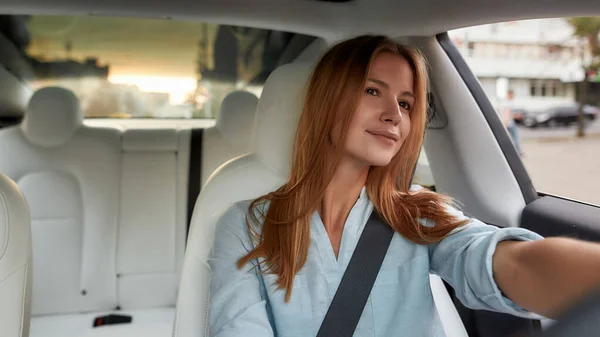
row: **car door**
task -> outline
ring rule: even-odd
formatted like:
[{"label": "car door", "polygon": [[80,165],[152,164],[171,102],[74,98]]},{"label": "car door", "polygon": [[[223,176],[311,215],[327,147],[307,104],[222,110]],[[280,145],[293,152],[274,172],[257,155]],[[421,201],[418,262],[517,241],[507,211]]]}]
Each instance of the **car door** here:
[{"label": "car door", "polygon": [[[588,183],[598,180],[596,173],[600,164],[591,161],[575,160],[571,163],[560,163],[565,160],[560,155],[561,151],[552,152],[544,147],[544,153],[530,152],[525,148],[525,158],[520,158],[507,139],[507,134],[500,123],[496,122],[496,112],[491,108],[490,99],[472,70],[461,53],[447,33],[436,36],[438,41],[459,73],[489,124],[518,183],[526,204],[521,213],[519,226],[532,230],[546,237],[562,236],[600,242],[600,196],[600,192],[581,193],[577,194],[577,189],[587,189],[594,188]],[[483,337],[507,336],[519,332],[529,333],[540,330],[542,326],[541,322],[519,318],[491,312],[470,310],[455,300],[457,306],[470,336]],[[544,172],[543,169],[526,167],[541,156],[553,156],[550,161],[568,167],[571,177],[558,174],[560,182],[555,187],[547,182],[553,177],[545,178],[538,172]],[[600,141],[581,142],[581,149],[591,147],[590,153],[600,149]],[[581,168],[578,176],[576,166],[585,162],[588,170]],[[555,148],[573,149],[577,146],[555,145]],[[567,191],[574,195],[562,195],[560,191]],[[565,188],[569,184],[577,184],[577,187]],[[545,172],[552,175],[549,171],[553,168],[549,165]],[[542,148],[537,144],[532,149]]]}]

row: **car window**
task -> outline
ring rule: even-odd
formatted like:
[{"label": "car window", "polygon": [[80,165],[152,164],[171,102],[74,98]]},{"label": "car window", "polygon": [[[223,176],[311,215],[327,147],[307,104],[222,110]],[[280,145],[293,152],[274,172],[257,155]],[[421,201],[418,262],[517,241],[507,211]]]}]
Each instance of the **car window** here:
[{"label": "car window", "polygon": [[[490,101],[502,118],[505,111],[512,111],[512,117],[502,120],[536,188],[540,192],[600,205],[600,111],[600,42],[600,17],[574,18],[559,18],[503,22],[454,30],[449,35],[473,72],[480,82]],[[579,107],[581,102],[583,109],[580,122]]]},{"label": "car window", "polygon": [[288,32],[197,22],[170,20],[92,16],[43,16],[33,15],[22,20],[29,35],[20,46],[36,76],[27,80],[35,88],[57,85],[71,89],[80,99],[86,118],[184,118],[216,118],[222,99],[233,90],[245,89],[259,95],[266,77],[278,66],[293,61],[315,38]]}]

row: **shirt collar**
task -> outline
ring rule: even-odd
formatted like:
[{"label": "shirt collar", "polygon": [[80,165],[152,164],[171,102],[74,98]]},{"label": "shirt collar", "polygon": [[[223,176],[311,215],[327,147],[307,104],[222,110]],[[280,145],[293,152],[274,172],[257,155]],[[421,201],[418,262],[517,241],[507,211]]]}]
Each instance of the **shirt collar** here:
[{"label": "shirt collar", "polygon": [[362,200],[369,199],[367,192],[366,186],[362,186],[364,187],[362,188],[360,193],[359,196],[358,200]]}]

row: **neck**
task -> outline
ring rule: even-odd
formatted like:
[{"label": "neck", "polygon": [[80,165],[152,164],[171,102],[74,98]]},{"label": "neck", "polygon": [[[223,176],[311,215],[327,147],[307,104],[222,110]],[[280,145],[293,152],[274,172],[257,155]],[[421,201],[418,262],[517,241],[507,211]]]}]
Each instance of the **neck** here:
[{"label": "neck", "polygon": [[357,163],[348,159],[342,159],[338,165],[331,181],[326,188],[319,212],[327,231],[334,230],[342,228],[349,213],[359,197],[360,193],[366,182],[369,170],[369,166],[362,163]]}]

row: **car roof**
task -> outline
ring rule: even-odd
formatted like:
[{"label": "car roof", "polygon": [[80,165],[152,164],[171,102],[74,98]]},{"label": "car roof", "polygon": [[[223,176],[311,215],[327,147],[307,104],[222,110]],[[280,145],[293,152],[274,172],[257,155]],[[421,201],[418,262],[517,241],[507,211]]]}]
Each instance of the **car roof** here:
[{"label": "car roof", "polygon": [[493,1],[479,0],[431,0],[409,1],[387,0],[331,0],[327,1],[311,0],[174,0],[167,1],[152,0],[2,0],[0,4],[0,14],[85,14],[191,20],[288,31],[321,37],[329,41],[364,33],[378,33],[396,36],[428,36],[458,28],[487,23],[549,17],[555,17],[600,15],[600,7],[597,0],[573,0],[567,1],[545,0],[530,1],[514,0]]}]

